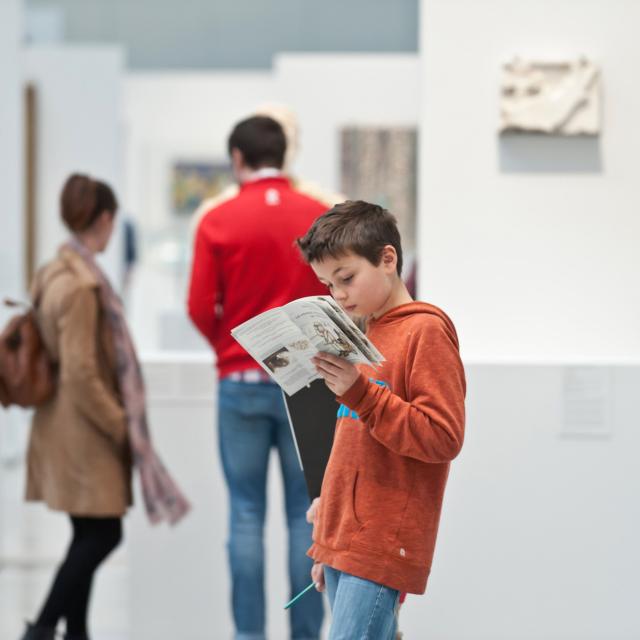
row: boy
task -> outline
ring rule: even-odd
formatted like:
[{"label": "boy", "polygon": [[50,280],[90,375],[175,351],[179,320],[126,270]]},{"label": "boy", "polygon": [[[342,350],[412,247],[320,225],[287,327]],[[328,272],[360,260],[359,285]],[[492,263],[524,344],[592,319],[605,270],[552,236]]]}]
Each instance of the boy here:
[{"label": "boy", "polygon": [[326,587],[333,616],[329,640],[390,639],[395,636],[397,607],[400,593],[424,593],[431,564],[449,463],[459,452],[463,441],[465,381],[454,325],[441,310],[429,304],[413,301],[401,279],[402,251],[396,221],[388,211],[370,203],[349,201],[336,206],[315,221],[298,245],[306,260],[337,302],[351,315],[367,320],[367,335],[387,360],[377,369],[353,364],[329,354],[318,354],[314,363],[340,403],[334,443],[314,516],[313,545],[307,553],[316,561],[311,574],[320,591]]}]

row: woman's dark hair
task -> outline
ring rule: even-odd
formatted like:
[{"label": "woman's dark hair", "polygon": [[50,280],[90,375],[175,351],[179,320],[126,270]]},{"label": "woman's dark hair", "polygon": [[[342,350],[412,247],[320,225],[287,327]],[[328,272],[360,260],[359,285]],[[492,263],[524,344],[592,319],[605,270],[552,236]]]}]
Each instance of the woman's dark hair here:
[{"label": "woman's dark hair", "polygon": [[270,117],[262,116],[254,116],[237,123],[228,139],[228,151],[230,155],[234,148],[241,152],[245,163],[254,170],[264,167],[282,168],[286,149],[286,140],[284,132],[280,124]]},{"label": "woman's dark hair", "polygon": [[115,215],[118,207],[118,203],[114,193],[110,186],[103,182],[81,174],[72,174],[66,181],[61,194],[60,202],[62,219],[69,230],[75,233],[87,230],[105,210]]}]

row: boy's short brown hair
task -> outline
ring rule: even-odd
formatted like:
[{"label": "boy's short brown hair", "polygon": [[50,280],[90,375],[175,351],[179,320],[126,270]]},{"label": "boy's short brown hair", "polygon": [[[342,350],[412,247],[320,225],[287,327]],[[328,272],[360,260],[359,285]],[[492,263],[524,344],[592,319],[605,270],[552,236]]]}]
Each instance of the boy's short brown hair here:
[{"label": "boy's short brown hair", "polygon": [[375,266],[380,264],[383,248],[387,245],[393,246],[397,254],[397,274],[402,275],[402,252],[401,241],[395,217],[381,206],[363,201],[346,201],[335,206],[317,219],[303,237],[297,239],[297,244],[307,262],[321,261],[328,256],[336,258],[352,252],[365,258]]}]

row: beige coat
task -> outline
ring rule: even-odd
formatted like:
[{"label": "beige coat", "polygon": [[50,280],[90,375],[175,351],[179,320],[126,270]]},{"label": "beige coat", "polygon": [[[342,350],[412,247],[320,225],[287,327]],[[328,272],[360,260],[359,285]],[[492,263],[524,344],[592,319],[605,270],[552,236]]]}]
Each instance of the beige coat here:
[{"label": "beige coat", "polygon": [[29,445],[26,499],[33,501],[43,501],[52,509],[83,516],[122,516],[131,502],[131,461],[124,410],[117,391],[115,370],[115,355],[111,338],[98,298],[98,283],[81,258],[69,249],[62,248],[56,259],[41,269],[36,277],[34,291],[42,288],[43,294],[37,314],[38,322],[47,349],[59,367],[58,387],[53,399],[36,410],[33,420]]}]

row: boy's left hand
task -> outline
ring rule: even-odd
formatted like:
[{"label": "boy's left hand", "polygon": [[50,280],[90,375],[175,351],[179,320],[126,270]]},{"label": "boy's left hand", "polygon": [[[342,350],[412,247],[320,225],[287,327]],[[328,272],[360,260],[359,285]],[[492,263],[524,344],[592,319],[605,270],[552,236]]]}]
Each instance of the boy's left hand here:
[{"label": "boy's left hand", "polygon": [[358,369],[352,364],[343,358],[324,352],[320,352],[312,360],[315,365],[317,370],[324,380],[329,389],[338,396],[344,394],[354,383],[359,375]]},{"label": "boy's left hand", "polygon": [[314,524],[315,518],[320,502],[320,498],[318,497],[313,500],[309,508],[306,513],[306,521],[311,524]]}]

